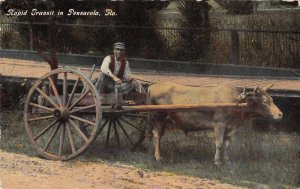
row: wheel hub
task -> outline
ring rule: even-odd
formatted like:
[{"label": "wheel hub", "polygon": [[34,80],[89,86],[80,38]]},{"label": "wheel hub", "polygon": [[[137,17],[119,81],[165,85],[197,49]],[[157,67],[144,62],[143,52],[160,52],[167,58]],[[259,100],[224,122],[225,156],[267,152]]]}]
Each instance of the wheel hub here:
[{"label": "wheel hub", "polygon": [[58,119],[64,120],[65,121],[69,119],[69,111],[67,109],[63,108],[59,109],[55,109],[53,113],[55,118],[56,117]]}]

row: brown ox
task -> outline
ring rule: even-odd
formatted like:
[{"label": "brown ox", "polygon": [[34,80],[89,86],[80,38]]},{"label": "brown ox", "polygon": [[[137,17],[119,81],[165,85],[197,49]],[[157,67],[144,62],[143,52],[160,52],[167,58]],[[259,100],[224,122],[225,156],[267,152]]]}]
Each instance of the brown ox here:
[{"label": "brown ox", "polygon": [[267,87],[265,90],[258,87],[252,92],[248,94],[237,89],[226,86],[208,87],[194,87],[184,86],[168,82],[154,84],[149,87],[149,92],[151,104],[190,104],[213,103],[232,103],[247,102],[248,104],[247,108],[243,109],[219,109],[208,111],[192,110],[194,111],[162,111],[154,113],[153,131],[155,150],[155,156],[156,160],[160,160],[160,141],[167,122],[171,120],[174,126],[181,129],[186,133],[192,131],[197,131],[205,129],[213,129],[215,134],[215,140],[216,150],[214,159],[215,165],[220,165],[223,160],[228,160],[227,150],[231,140],[231,136],[236,132],[239,125],[245,121],[251,118],[260,116],[268,119],[279,120],[283,117],[282,113],[274,103],[272,98],[266,93]]}]

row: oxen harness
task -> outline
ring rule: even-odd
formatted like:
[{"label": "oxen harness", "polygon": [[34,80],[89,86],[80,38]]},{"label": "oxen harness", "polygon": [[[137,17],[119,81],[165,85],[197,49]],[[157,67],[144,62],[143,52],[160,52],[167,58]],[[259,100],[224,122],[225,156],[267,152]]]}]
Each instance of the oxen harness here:
[{"label": "oxen harness", "polygon": [[250,119],[259,115],[260,116],[261,116],[258,112],[254,111],[249,111],[249,109],[255,109],[257,108],[257,104],[254,102],[258,97],[255,96],[256,92],[256,88],[253,92],[246,92],[245,88],[244,88],[242,93],[238,96],[239,102],[237,103],[243,103],[247,102],[248,106],[248,111],[243,111],[245,110],[239,111],[236,113],[241,115],[240,116],[243,120],[248,119]]}]

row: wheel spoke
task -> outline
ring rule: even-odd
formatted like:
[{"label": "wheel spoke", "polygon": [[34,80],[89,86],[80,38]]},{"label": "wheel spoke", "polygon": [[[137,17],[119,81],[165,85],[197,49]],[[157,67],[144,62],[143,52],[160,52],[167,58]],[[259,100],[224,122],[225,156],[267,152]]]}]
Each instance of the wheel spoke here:
[{"label": "wheel spoke", "polygon": [[67,91],[67,86],[68,88],[67,81],[67,72],[64,72],[63,83],[63,106],[66,107],[67,101],[67,94],[68,96]]},{"label": "wheel spoke", "polygon": [[59,109],[59,107],[46,93],[39,88],[37,86],[36,90],[45,98],[47,99],[45,100],[48,100],[52,105],[58,109]]},{"label": "wheel spoke", "polygon": [[[102,109],[98,107],[100,97],[95,87],[89,79],[81,72],[72,68],[59,68],[45,74],[35,82],[32,85],[28,93],[24,106],[24,125],[28,136],[33,145],[33,148],[44,158],[63,161],[75,158],[81,154],[87,149],[89,145],[100,132],[107,132],[109,120],[102,119]],[[115,137],[112,132],[113,128],[110,128],[110,140]],[[80,90],[84,84],[85,88],[84,93]],[[102,140],[103,142],[106,138],[106,136]],[[73,78],[73,82],[69,80]]]},{"label": "wheel spoke", "polygon": [[86,123],[90,125],[95,126],[95,123],[85,119],[72,115],[70,115],[70,117],[79,121]]},{"label": "wheel spoke", "polygon": [[28,119],[29,122],[41,120],[54,118],[54,116],[52,115],[48,115],[50,116],[46,116],[34,118]]},{"label": "wheel spoke", "polygon": [[76,151],[75,145],[73,139],[73,138],[71,134],[70,126],[68,122],[66,122],[66,128],[68,135],[68,136],[70,143],[72,151],[72,153],[75,153]]},{"label": "wheel spoke", "polygon": [[53,80],[51,76],[49,77],[48,78],[48,79],[54,93],[59,104],[62,105],[58,92]]},{"label": "wheel spoke", "polygon": [[134,144],[130,138],[126,131],[122,125],[119,121],[120,120],[116,120],[119,126],[127,138],[131,144],[131,145],[135,145]]},{"label": "wheel spoke", "polygon": [[79,76],[75,83],[73,87],[72,91],[67,103],[66,107],[69,107],[73,99],[75,93],[80,80]]},{"label": "wheel spoke", "polygon": [[49,126],[44,129],[35,137],[34,136],[34,140],[36,140],[46,132],[53,126],[58,122],[57,118],[56,120],[52,122]]},{"label": "wheel spoke", "polygon": [[103,129],[108,122],[110,120],[106,119],[105,121],[101,126],[100,130],[98,131],[99,135]]},{"label": "wheel spoke", "polygon": [[52,112],[55,110],[53,108],[49,108],[45,106],[38,104],[30,102],[30,105],[35,107],[38,108],[42,109]]},{"label": "wheel spoke", "polygon": [[136,126],[130,122],[121,117],[119,119],[123,121],[129,125],[140,131],[142,131],[144,130]]},{"label": "wheel spoke", "polygon": [[107,133],[106,141],[105,145],[108,146],[109,139],[110,137],[110,133],[112,124],[112,120],[111,122],[110,120]]},{"label": "wheel spoke", "polygon": [[47,150],[49,146],[56,134],[61,124],[62,123],[59,123],[56,128],[54,132],[53,132],[51,137],[49,139],[45,147],[44,146],[44,151],[48,151]]},{"label": "wheel spoke", "polygon": [[59,150],[59,151],[58,155],[61,156],[62,155],[63,147],[64,138],[65,132],[65,123],[61,125],[63,126],[61,127],[62,129],[60,135]]},{"label": "wheel spoke", "polygon": [[69,119],[70,124],[73,126],[78,133],[85,141],[86,143],[88,140],[88,139],[83,132],[82,132],[77,124],[75,124],[73,120]]},{"label": "wheel spoke", "polygon": [[130,113],[122,113],[122,115],[132,117],[140,117],[147,118],[147,115],[136,114]]},{"label": "wheel spoke", "polygon": [[145,132],[143,132],[140,136],[136,143],[134,144],[136,145],[132,145],[134,146],[130,149],[133,150],[143,142],[145,138]]},{"label": "wheel spoke", "polygon": [[70,114],[72,114],[76,112],[88,109],[95,107],[97,106],[94,104],[86,106],[78,108],[77,108],[71,111],[70,110]]},{"label": "wheel spoke", "polygon": [[116,122],[114,120],[113,122],[113,126],[115,133],[115,134],[117,141],[118,145],[120,145],[120,141],[118,131],[116,126]]},{"label": "wheel spoke", "polygon": [[90,88],[87,89],[89,90],[85,90],[87,91],[83,94],[81,94],[83,95],[79,97],[81,98],[78,98],[74,104],[73,103],[69,109],[70,110],[72,110],[74,107],[75,106],[90,92]]}]

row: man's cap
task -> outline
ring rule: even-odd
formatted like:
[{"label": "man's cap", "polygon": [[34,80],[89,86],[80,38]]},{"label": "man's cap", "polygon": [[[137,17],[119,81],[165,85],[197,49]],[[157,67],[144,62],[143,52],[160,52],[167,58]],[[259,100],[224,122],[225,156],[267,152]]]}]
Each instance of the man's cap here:
[{"label": "man's cap", "polygon": [[122,49],[125,50],[125,47],[124,43],[118,42],[114,44],[113,47],[118,49]]}]

